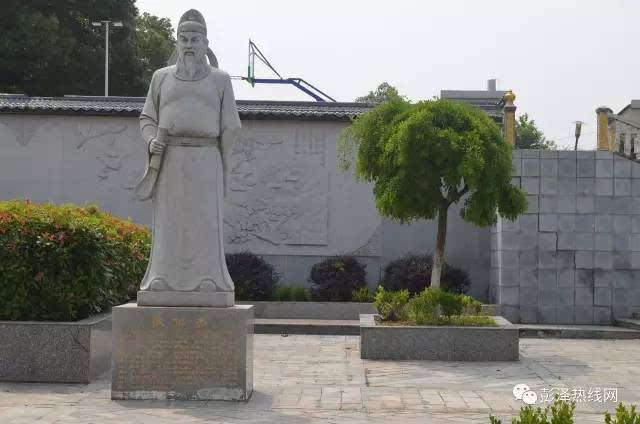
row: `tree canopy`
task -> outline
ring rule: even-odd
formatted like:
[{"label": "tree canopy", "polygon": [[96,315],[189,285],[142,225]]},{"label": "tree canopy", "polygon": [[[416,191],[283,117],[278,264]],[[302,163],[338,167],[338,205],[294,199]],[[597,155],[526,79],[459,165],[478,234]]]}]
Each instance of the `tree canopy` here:
[{"label": "tree canopy", "polygon": [[110,95],[141,96],[145,94],[150,78],[149,69],[165,67],[175,42],[170,22],[145,13],[140,17],[134,0],[60,0],[55,1],[33,0],[6,0],[0,18],[3,37],[0,37],[0,92],[19,93],[41,96],[59,96],[67,94],[102,95],[104,91],[104,27],[93,27],[91,22],[104,20],[121,21],[124,26],[110,29],[109,77]]},{"label": "tree canopy", "polygon": [[439,286],[440,270],[443,261],[448,207],[462,200],[461,216],[465,220],[479,226],[487,226],[496,222],[498,215],[513,220],[526,209],[526,199],[521,189],[511,184],[511,146],[505,142],[499,128],[486,113],[470,105],[443,99],[424,101],[413,104],[399,98],[382,103],[358,118],[341,135],[339,153],[341,166],[345,169],[351,166],[349,155],[355,153],[355,178],[372,183],[376,206],[380,214],[406,223],[416,219],[438,219],[438,232],[432,277],[432,286]]},{"label": "tree canopy", "polygon": [[377,87],[375,91],[371,91],[366,95],[359,97],[355,99],[356,102],[367,103],[380,103],[394,99],[403,98],[395,87],[391,85],[386,82],[383,82]]},{"label": "tree canopy", "polygon": [[522,149],[555,149],[556,145],[554,141],[546,139],[542,131],[537,128],[534,120],[529,118],[528,114],[524,114],[519,116],[516,122],[516,147]]}]

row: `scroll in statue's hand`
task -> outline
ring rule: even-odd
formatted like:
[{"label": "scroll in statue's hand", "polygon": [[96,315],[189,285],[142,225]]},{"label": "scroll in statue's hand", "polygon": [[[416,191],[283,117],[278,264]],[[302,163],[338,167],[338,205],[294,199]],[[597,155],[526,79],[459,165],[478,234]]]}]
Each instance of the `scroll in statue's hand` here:
[{"label": "scroll in statue's hand", "polygon": [[161,155],[164,151],[166,144],[159,141],[155,138],[153,138],[150,143],[149,146],[149,150],[151,154],[156,154]]}]

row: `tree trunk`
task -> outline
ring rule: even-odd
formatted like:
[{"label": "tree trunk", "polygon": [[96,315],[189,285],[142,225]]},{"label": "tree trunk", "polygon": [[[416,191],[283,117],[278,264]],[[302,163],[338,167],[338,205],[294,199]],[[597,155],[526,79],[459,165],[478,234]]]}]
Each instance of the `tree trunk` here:
[{"label": "tree trunk", "polygon": [[438,227],[436,245],[435,253],[434,254],[430,286],[434,288],[440,288],[440,282],[442,267],[444,263],[444,257],[446,237],[448,212],[448,205],[443,205],[438,212]]}]

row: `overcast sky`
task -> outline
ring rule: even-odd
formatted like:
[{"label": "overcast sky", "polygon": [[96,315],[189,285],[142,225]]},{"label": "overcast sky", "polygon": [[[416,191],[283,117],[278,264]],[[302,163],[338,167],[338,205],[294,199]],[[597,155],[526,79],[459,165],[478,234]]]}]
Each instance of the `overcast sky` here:
[{"label": "overcast sky", "polygon": [[[573,146],[574,120],[586,122],[580,142],[582,149],[595,149],[595,108],[604,104],[617,112],[634,98],[640,98],[640,55],[637,48],[640,32],[640,0],[538,0],[534,1],[510,0],[379,1],[375,0],[325,0],[321,2],[280,0],[213,1],[209,0],[136,0],[139,11],[170,18],[175,28],[182,13],[191,7],[201,10],[207,22],[210,46],[217,56],[221,68],[233,75],[246,75],[248,40],[252,39],[282,76],[304,78],[339,101],[352,101],[386,80],[414,101],[438,96],[441,89],[486,89],[486,79],[498,78],[498,90],[514,89],[518,114],[528,113],[548,137],[562,146]],[[292,87],[276,85],[258,85],[254,88],[244,81],[234,81],[234,90],[238,99],[312,100]],[[256,77],[275,77],[264,65],[256,63]]]}]

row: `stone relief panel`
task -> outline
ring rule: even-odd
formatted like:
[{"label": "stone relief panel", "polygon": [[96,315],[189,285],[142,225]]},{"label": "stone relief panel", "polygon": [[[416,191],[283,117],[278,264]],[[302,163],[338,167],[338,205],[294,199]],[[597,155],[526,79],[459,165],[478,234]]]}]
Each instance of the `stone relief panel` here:
[{"label": "stone relief panel", "polygon": [[230,179],[230,201],[225,212],[225,236],[227,244],[236,245],[257,242],[267,246],[306,245],[328,245],[328,211],[329,173],[325,166],[326,135],[322,132],[298,130],[294,134],[265,129],[258,131],[246,127],[234,149],[232,157],[233,166]]}]

